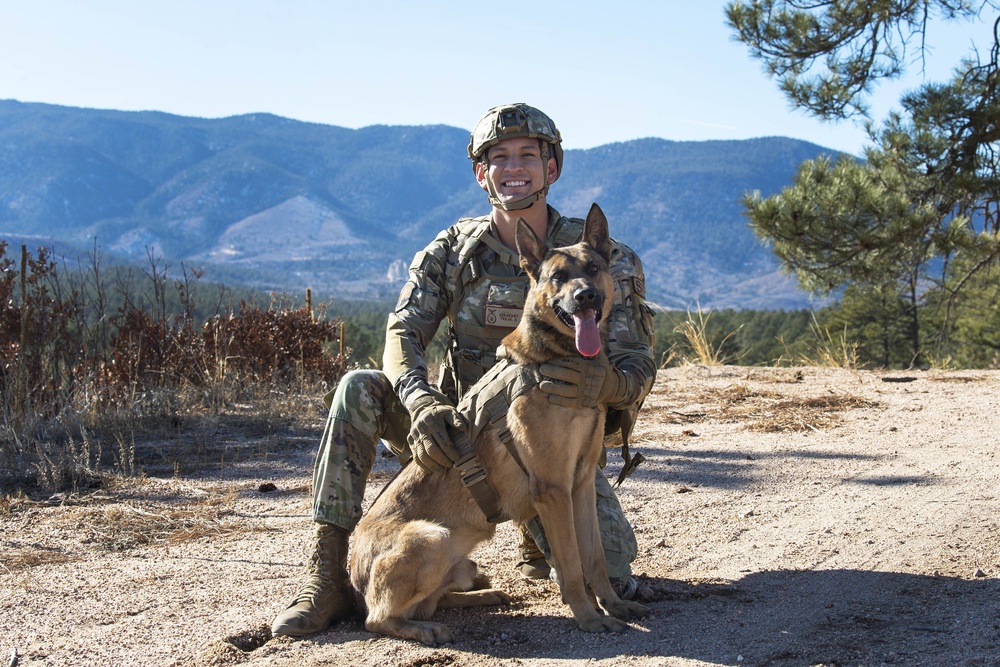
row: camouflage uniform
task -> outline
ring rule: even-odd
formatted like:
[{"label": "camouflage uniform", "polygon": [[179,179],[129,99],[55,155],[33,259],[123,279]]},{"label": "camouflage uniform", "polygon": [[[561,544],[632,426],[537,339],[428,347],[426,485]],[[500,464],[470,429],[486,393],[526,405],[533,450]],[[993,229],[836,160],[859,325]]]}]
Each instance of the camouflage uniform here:
[{"label": "camouflage uniform", "polygon": [[[430,395],[456,406],[464,393],[496,362],[496,349],[518,321],[529,283],[520,267],[517,255],[500,243],[487,217],[464,219],[443,232],[413,260],[408,278],[387,327],[383,372],[370,370],[349,372],[326,399],[330,410],[314,473],[314,519],[352,531],[361,516],[361,502],[380,438],[405,462],[411,457],[405,440],[411,424],[407,407]],[[609,359],[627,375],[629,404],[617,407],[635,411],[650,389],[656,372],[651,353],[652,335],[651,312],[644,302],[644,281],[641,262],[629,247],[616,243],[611,265],[616,287],[607,348]],[[606,478],[600,470],[596,478],[601,531],[611,577],[628,576],[637,551],[635,537]],[[436,387],[430,383],[424,358],[425,348],[446,318],[449,326],[448,353]],[[564,218],[549,206],[548,243],[556,247],[577,243],[582,233],[582,220]],[[536,518],[528,527],[547,557],[551,555]]]}]

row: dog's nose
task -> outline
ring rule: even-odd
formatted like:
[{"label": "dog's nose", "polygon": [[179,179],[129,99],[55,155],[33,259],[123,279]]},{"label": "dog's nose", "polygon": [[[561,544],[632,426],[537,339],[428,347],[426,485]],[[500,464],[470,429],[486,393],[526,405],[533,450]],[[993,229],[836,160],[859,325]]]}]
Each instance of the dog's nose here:
[{"label": "dog's nose", "polygon": [[597,290],[591,287],[586,288],[578,291],[574,294],[574,299],[581,308],[587,308],[592,307],[597,301]]}]

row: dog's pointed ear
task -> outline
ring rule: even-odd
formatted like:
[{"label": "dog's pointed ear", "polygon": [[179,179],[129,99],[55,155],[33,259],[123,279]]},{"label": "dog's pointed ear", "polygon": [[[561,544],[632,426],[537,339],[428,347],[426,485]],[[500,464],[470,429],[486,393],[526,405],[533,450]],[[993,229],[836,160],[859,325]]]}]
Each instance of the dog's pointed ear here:
[{"label": "dog's pointed ear", "polygon": [[610,264],[610,260],[612,252],[612,245],[609,234],[608,227],[608,223],[605,215],[597,203],[593,203],[584,224],[583,241],[590,245],[596,251]]},{"label": "dog's pointed ear", "polygon": [[520,258],[519,263],[532,279],[537,280],[539,267],[548,250],[546,243],[539,238],[523,218],[517,218],[515,239]]}]

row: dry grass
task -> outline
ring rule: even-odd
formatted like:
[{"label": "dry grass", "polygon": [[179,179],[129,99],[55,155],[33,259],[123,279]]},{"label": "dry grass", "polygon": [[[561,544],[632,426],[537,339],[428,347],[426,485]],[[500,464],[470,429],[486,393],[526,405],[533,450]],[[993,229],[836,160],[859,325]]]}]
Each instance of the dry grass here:
[{"label": "dry grass", "polygon": [[247,524],[245,520],[235,516],[233,508],[236,497],[235,489],[221,495],[214,494],[191,503],[178,505],[171,503],[147,501],[130,501],[111,504],[103,507],[91,509],[78,518],[89,528],[85,541],[107,551],[124,551],[141,546],[161,544],[169,545],[192,541],[207,537],[217,537],[236,532],[268,530],[260,525]]},{"label": "dry grass", "polygon": [[[205,538],[217,538],[228,534],[271,530],[262,524],[256,524],[236,515],[234,509],[238,494],[233,486],[220,492],[191,488],[173,491],[176,501],[153,500],[123,488],[112,493],[56,495],[43,501],[9,498],[0,503],[1,516],[7,524],[49,522],[53,531],[83,535],[77,544],[102,551],[121,552],[144,546],[175,545]],[[9,541],[0,553],[0,560],[9,571],[30,569],[37,566],[70,561],[80,557],[71,549],[53,549]],[[200,496],[193,499],[183,497],[185,492],[194,492]]]},{"label": "dry grass", "polygon": [[[722,366],[729,360],[722,351],[726,343],[738,330],[728,333],[716,345],[711,338],[708,331],[708,324],[712,310],[704,311],[699,308],[693,314],[688,311],[686,320],[675,325],[675,332],[681,334],[686,342],[678,354],[688,363],[696,363],[708,366]],[[672,350],[669,356],[668,361],[677,355],[677,351]]]},{"label": "dry grass", "polygon": [[816,342],[810,353],[800,355],[797,360],[798,365],[834,368],[856,369],[860,366],[859,344],[855,341],[849,341],[847,337],[846,324],[843,332],[838,334],[831,334],[828,328],[821,326],[813,313],[810,328],[816,338]]},{"label": "dry grass", "polygon": [[795,384],[803,382],[805,378],[805,374],[802,369],[782,367],[768,368],[765,367],[759,368],[754,367],[747,370],[746,381],[755,381],[775,383],[782,383]]},{"label": "dry grass", "polygon": [[734,408],[753,401],[761,401],[781,399],[784,395],[776,391],[768,390],[756,389],[746,384],[738,383],[716,390],[710,390],[709,394],[714,395],[715,399],[724,409],[728,407]]},{"label": "dry grass", "polygon": [[24,570],[43,565],[62,563],[68,562],[73,559],[70,555],[56,549],[39,547],[35,545],[29,545],[21,548],[7,549],[0,551],[0,562],[6,570],[10,572]]},{"label": "dry grass", "polygon": [[747,424],[748,430],[763,432],[779,432],[817,430],[835,425],[839,418],[839,413],[852,409],[876,407],[877,403],[854,395],[847,394],[782,400],[770,405],[763,405],[747,416],[752,420]]},{"label": "dry grass", "polygon": [[712,391],[714,401],[719,407],[718,417],[720,421],[743,423],[748,430],[762,432],[779,432],[817,430],[834,425],[838,419],[838,413],[856,408],[875,407],[875,402],[850,394],[833,394],[811,397],[790,397],[778,391],[754,389],[744,384],[735,384],[720,390]]},{"label": "dry grass", "polygon": [[946,375],[940,375],[934,374],[928,376],[928,379],[935,382],[954,383],[962,383],[983,382],[989,380],[988,376],[979,374],[973,375],[958,375],[954,374]]},{"label": "dry grass", "polygon": [[[771,369],[751,369],[748,373],[746,382],[736,382],[722,387],[696,386],[689,388],[673,387],[660,398],[668,403],[644,407],[642,419],[664,424],[687,424],[708,422],[735,423],[743,425],[747,430],[761,432],[787,432],[817,430],[834,426],[839,419],[839,414],[854,409],[876,407],[878,403],[850,393],[831,393],[818,396],[802,397],[778,390],[756,386],[749,378],[769,380],[773,384],[797,384],[804,377],[801,371],[789,369],[784,373],[770,373]],[[674,408],[679,404],[689,406],[682,409]]]}]

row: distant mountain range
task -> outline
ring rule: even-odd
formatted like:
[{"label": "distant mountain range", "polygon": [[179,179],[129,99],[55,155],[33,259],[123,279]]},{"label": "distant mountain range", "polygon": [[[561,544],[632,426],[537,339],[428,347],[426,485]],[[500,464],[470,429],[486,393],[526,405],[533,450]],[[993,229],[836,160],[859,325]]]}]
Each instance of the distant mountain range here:
[{"label": "distant mountain range", "polygon": [[[58,253],[74,257],[98,244],[104,253],[121,261],[146,262],[150,249],[172,266],[204,267],[206,280],[300,293],[308,286],[319,294],[344,299],[392,297],[413,254],[460,217],[488,212],[485,194],[475,183],[466,153],[469,131],[447,126],[373,126],[354,130],[255,113],[221,119],[190,118],[155,112],[128,112],[74,108],[0,100],[0,239],[54,247]],[[564,173],[550,192],[549,201],[565,215],[582,216],[596,200],[608,215],[614,236],[641,253],[651,298],[665,307],[797,308],[809,302],[748,229],[739,200],[746,190],[759,190],[767,196],[789,184],[800,162],[833,151],[807,142],[777,137],[740,141],[675,142],[658,139],[643,139],[566,152]]]}]

